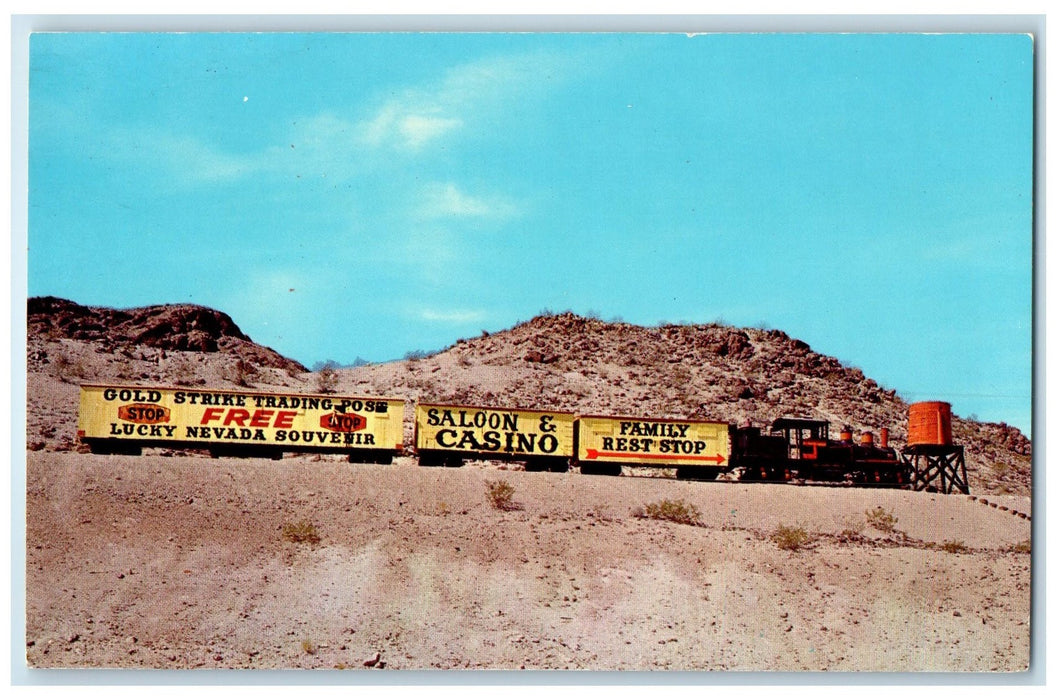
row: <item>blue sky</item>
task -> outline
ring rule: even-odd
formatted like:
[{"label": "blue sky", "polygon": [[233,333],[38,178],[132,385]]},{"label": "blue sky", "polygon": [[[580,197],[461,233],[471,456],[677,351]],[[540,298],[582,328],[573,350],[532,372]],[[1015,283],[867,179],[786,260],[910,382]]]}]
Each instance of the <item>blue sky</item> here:
[{"label": "blue sky", "polygon": [[716,321],[781,329],[863,371],[910,400],[948,400],[958,414],[1031,428],[1033,46],[1026,35],[824,34],[101,34],[33,34],[30,53],[29,293],[116,307],[191,301],[224,310],[251,337],[307,364],[326,359],[383,361],[510,326],[547,308],[642,323]]}]

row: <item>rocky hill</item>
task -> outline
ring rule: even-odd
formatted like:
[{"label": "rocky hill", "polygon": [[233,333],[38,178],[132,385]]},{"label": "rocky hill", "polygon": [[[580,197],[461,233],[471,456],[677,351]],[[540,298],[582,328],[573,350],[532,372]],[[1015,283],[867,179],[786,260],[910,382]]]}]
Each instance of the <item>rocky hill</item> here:
[{"label": "rocky hill", "polygon": [[93,342],[104,352],[128,353],[140,346],[162,350],[227,354],[258,365],[306,372],[305,366],[266,347],[258,345],[245,335],[227,314],[202,306],[189,304],[159,305],[123,310],[100,307],[87,307],[68,300],[49,296],[29,298],[27,306],[27,330],[30,341],[46,339],[53,340],[64,339]]},{"label": "rocky hill", "polygon": [[[497,406],[524,406],[607,414],[701,418],[765,426],[780,416],[817,417],[858,432],[889,427],[894,446],[905,443],[908,405],[895,391],[780,331],[736,328],[712,324],[645,327],[581,317],[570,313],[543,315],[502,332],[463,340],[436,354],[410,353],[407,360],[338,370],[332,374],[308,373],[304,367],[250,341],[226,315],[198,306],[161,306],[125,311],[91,309],[51,297],[29,300],[29,426],[27,441],[31,449],[73,449],[77,381],[90,380],[337,391]],[[954,418],[955,441],[966,446],[970,485],[979,493],[1030,493],[1031,443],[1018,429],[1005,425]],[[405,424],[410,439],[410,415]]]}]

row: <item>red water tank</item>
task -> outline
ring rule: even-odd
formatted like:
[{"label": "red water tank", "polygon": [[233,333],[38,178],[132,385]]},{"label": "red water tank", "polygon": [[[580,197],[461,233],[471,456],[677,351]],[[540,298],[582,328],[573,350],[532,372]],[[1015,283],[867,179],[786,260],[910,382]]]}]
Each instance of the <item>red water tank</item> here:
[{"label": "red water tank", "polygon": [[907,445],[927,445],[948,446],[952,444],[951,408],[950,403],[933,401],[910,404]]}]

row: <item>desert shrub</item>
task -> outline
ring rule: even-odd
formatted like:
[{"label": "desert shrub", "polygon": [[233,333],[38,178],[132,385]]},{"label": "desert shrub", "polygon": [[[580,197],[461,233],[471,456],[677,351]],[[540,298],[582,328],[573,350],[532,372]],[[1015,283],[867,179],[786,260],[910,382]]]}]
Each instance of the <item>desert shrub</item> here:
[{"label": "desert shrub", "polygon": [[1010,548],[1012,552],[1017,553],[1031,554],[1031,543],[1030,539],[1028,540],[1024,540],[1014,545]]},{"label": "desert shrub", "polygon": [[898,519],[892,514],[888,512],[881,506],[877,506],[875,509],[865,511],[868,525],[882,532],[893,532]]},{"label": "desert shrub", "polygon": [[318,544],[321,540],[317,527],[304,519],[296,523],[285,523],[282,527],[282,536],[284,540],[295,543],[299,543]]},{"label": "desert shrub", "polygon": [[943,551],[956,554],[969,552],[971,549],[959,540],[945,540],[940,547]]},{"label": "desert shrub", "polygon": [[506,481],[501,479],[499,480],[490,480],[486,481],[487,497],[493,508],[504,511],[515,510],[519,507],[513,500],[514,488]]},{"label": "desert shrub", "polygon": [[328,394],[334,393],[337,387],[338,379],[337,370],[338,364],[329,360],[319,365],[315,375],[315,387],[318,393]]},{"label": "desert shrub", "polygon": [[796,551],[814,542],[815,538],[810,534],[801,526],[788,526],[780,524],[772,534],[770,538],[779,548],[792,551]]},{"label": "desert shrub", "polygon": [[419,349],[409,351],[404,355],[404,359],[408,361],[416,361],[424,359],[429,357],[429,352]]},{"label": "desert shrub", "polygon": [[677,523],[694,525],[699,524],[701,514],[697,507],[680,499],[664,499],[657,502],[647,504],[642,511],[636,511],[635,516],[653,519],[666,520]]},{"label": "desert shrub", "polygon": [[304,652],[309,655],[313,655],[317,652],[318,648],[316,644],[309,638],[304,638],[301,643],[301,647]]},{"label": "desert shrub", "polygon": [[865,519],[855,516],[849,516],[842,519],[841,524],[843,528],[842,530],[842,534],[849,535],[862,535],[867,525]]}]

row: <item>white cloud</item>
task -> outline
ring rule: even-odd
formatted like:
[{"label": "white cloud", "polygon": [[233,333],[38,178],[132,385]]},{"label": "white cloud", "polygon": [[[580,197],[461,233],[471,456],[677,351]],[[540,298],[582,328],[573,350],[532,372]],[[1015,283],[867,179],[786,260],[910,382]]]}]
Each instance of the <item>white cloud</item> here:
[{"label": "white cloud", "polygon": [[352,139],[353,125],[328,112],[304,120],[288,134],[282,143],[243,153],[226,151],[196,137],[178,135],[152,128],[119,129],[109,138],[110,149],[108,153],[129,161],[138,161],[152,167],[163,166],[177,182],[191,186],[233,182],[263,174],[311,177],[348,175],[353,171],[351,164],[355,163],[355,150],[363,148]]},{"label": "white cloud", "polygon": [[423,219],[455,217],[494,218],[506,218],[517,214],[517,207],[510,202],[500,197],[485,198],[464,193],[453,183],[434,183],[427,186],[423,194],[423,202],[417,214]]},{"label": "white cloud", "polygon": [[262,160],[259,154],[242,155],[225,152],[214,148],[195,137],[177,135],[152,129],[118,129],[107,140],[107,155],[130,161],[137,161],[166,166],[178,181],[212,183],[231,181],[255,174],[262,169]]},{"label": "white cloud", "polygon": [[[374,149],[390,149],[415,153],[471,125],[474,120],[508,106],[516,99],[528,99],[528,92],[547,88],[548,81],[540,81],[539,75],[556,75],[559,61],[547,54],[538,53],[488,59],[450,68],[436,85],[407,88],[387,100],[365,118],[348,117],[328,111],[299,118],[282,141],[243,153],[230,152],[193,136],[176,135],[153,127],[121,130],[111,135],[109,154],[166,167],[178,181],[189,185],[229,182],[262,174],[295,175],[305,177],[346,177],[354,174]],[[474,199],[455,191],[432,196],[438,216],[486,216],[510,213],[511,207],[500,202]]]},{"label": "white cloud", "polygon": [[459,309],[442,310],[430,309],[421,309],[416,313],[420,319],[430,322],[449,323],[463,323],[480,322],[486,319],[487,315],[483,310]]},{"label": "white cloud", "polygon": [[431,117],[411,114],[404,117],[400,120],[399,130],[407,145],[412,149],[416,149],[424,145],[428,142],[462,125],[462,121],[454,118]]},{"label": "white cloud", "polygon": [[419,98],[408,96],[402,100],[389,102],[384,106],[371,118],[360,123],[358,129],[365,144],[375,147],[393,147],[417,151],[432,141],[463,125],[462,120],[450,114],[446,115],[444,109],[436,106],[431,107]]},{"label": "white cloud", "polygon": [[515,56],[490,58],[450,68],[436,86],[410,88],[384,103],[373,115],[358,125],[363,141],[375,147],[387,146],[415,151],[466,125],[470,119],[540,85],[539,74],[553,73],[557,63],[553,56],[538,53]]}]

